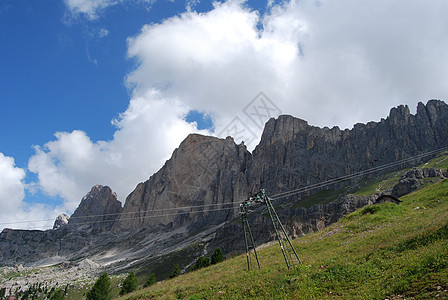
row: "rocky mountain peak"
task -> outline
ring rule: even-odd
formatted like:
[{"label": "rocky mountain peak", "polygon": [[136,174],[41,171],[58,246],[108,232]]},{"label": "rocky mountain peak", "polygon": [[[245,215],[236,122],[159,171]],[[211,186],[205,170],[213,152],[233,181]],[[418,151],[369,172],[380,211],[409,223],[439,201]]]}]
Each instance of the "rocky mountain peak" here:
[{"label": "rocky mountain peak", "polygon": [[63,213],[64,214],[60,214],[56,219],[54,223],[53,230],[59,229],[60,228],[68,224],[68,222],[70,218],[67,214]]},{"label": "rocky mountain peak", "polygon": [[97,230],[101,231],[112,226],[114,222],[123,211],[121,203],[118,199],[116,194],[109,186],[95,185],[82,199],[78,207],[69,219],[68,224],[71,225],[82,226],[84,225],[89,226]]},{"label": "rocky mountain peak", "polygon": [[[139,184],[133,192],[127,197],[124,209],[124,213],[119,223],[121,229],[133,229],[148,225],[177,226],[188,224],[194,227],[203,224],[218,224],[233,217],[234,211],[230,210],[217,212],[210,212],[198,213],[189,207],[196,206],[202,206],[215,209],[220,208],[222,203],[231,203],[239,200],[247,195],[247,184],[244,172],[251,155],[243,144],[237,145],[231,137],[224,139],[196,134],[190,134],[173,153],[171,157],[157,173],[150,177],[148,181]],[[130,214],[133,218],[129,218]]]}]

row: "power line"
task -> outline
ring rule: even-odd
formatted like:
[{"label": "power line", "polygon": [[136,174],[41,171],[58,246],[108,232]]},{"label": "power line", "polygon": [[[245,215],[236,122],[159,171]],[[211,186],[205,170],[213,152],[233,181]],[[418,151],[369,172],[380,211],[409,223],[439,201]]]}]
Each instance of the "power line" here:
[{"label": "power line", "polygon": [[277,200],[283,198],[292,196],[306,191],[328,186],[336,183],[348,180],[370,174],[379,171],[394,167],[398,165],[422,158],[423,157],[440,153],[447,150],[448,148],[443,148],[431,151],[411,157],[394,162],[389,163],[376,167],[335,178],[326,181],[295,189],[279,193],[270,197],[274,200]]},{"label": "power line", "polygon": [[[130,215],[146,213],[153,212],[159,212],[173,210],[191,209],[198,208],[202,208],[211,207],[211,209],[207,211],[202,210],[186,212],[180,212],[160,215],[138,216],[126,219],[119,219],[122,220],[132,220],[136,218],[149,217],[153,217],[170,216],[180,214],[184,214],[204,212],[221,210],[234,209],[239,208],[239,203],[231,202],[225,202],[223,203],[209,204],[190,206],[178,207],[158,209],[139,211],[105,214],[101,214],[93,215],[78,217],[70,217],[70,220],[75,219],[81,219],[99,217],[104,217],[126,215]],[[54,219],[41,219],[39,220],[23,221],[5,222],[1,222],[0,225],[30,223],[45,222],[54,221]],[[85,224],[98,223],[104,221],[110,222],[115,220],[99,220],[101,221],[82,222],[77,224],[81,225]],[[213,206],[227,206],[229,205],[233,205],[236,207],[213,209]]]},{"label": "power line", "polygon": [[[396,166],[402,164],[428,156],[441,153],[442,152],[448,150],[448,147],[446,147],[417,155],[394,162],[389,163],[379,166],[331,179],[326,181],[287,191],[282,192],[270,197],[274,201],[308,191],[332,185],[341,182],[391,168]],[[149,218],[169,216],[198,213],[212,212],[222,210],[230,210],[239,208],[239,203],[231,202],[227,202],[211,204],[198,205],[179,207],[156,209],[146,210],[142,211],[101,214],[78,217],[72,217],[69,219],[81,219],[101,217],[132,215],[177,210],[200,208],[211,208],[208,210],[202,210],[186,212],[181,212],[153,215],[136,216],[131,218],[120,218],[121,221]],[[54,221],[54,219],[42,219],[40,220],[5,222],[1,222],[0,225],[47,222]],[[98,220],[96,221],[89,221],[77,223],[77,225],[81,225],[117,221],[115,220]],[[227,206],[232,204],[232,207],[220,208],[212,208],[216,206]]]}]

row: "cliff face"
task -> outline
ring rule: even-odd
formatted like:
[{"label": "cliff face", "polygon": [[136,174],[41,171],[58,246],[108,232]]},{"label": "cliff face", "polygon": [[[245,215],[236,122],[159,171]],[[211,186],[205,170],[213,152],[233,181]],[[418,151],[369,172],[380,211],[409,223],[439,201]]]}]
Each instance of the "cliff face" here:
[{"label": "cliff face", "polygon": [[[244,145],[236,145],[232,138],[222,139],[194,134],[185,139],[162,168],[147,181],[139,184],[133,192],[127,197],[122,216],[117,225],[118,229],[133,230],[143,226],[163,225],[173,227],[186,226],[198,228],[221,223],[234,217],[236,211],[232,209],[222,210],[242,201],[248,194],[248,184],[244,173],[251,156]],[[194,213],[198,210],[207,211],[202,213]]]},{"label": "cliff face", "polygon": [[352,130],[341,130],[337,127],[329,128],[319,128],[308,125],[305,121],[289,116],[284,115],[276,119],[269,120],[266,125],[260,143],[253,152],[253,157],[247,172],[252,193],[262,187],[272,194],[317,183],[411,157],[422,153],[448,146],[448,107],[443,101],[431,100],[425,105],[419,102],[416,115],[411,115],[408,106],[401,106],[391,109],[389,117],[378,122],[370,122],[366,124],[356,124]]},{"label": "cliff face", "polygon": [[[182,142],[162,168],[145,182],[139,184],[127,198],[123,208],[110,187],[96,186],[86,195],[66,225],[54,230],[38,231],[4,230],[0,235],[0,259],[2,264],[25,263],[52,257],[73,258],[98,256],[109,264],[112,259],[123,259],[123,251],[127,253],[126,259],[138,258],[158,252],[177,247],[174,241],[193,240],[192,236],[207,229],[214,230],[215,236],[210,243],[229,251],[243,249],[239,222],[227,222],[238,216],[238,204],[262,187],[271,195],[325,181],[411,157],[448,146],[448,105],[441,101],[431,100],[425,105],[419,103],[416,114],[412,115],[406,105],[391,109],[389,116],[381,121],[355,125],[353,129],[340,130],[337,126],[331,129],[315,127],[300,119],[285,115],[267,122],[260,142],[251,155],[243,144],[237,145],[230,137],[223,139],[195,134],[190,135]],[[292,235],[297,236],[319,229],[334,222],[344,215],[372,201],[369,197],[346,197],[341,201],[306,209],[290,205],[278,210],[279,215]],[[254,227],[257,244],[273,238],[268,219],[254,216],[250,223],[259,225]],[[418,185],[420,174],[403,178],[393,191],[397,196],[412,190]],[[282,200],[294,201],[299,199],[299,194]]]},{"label": "cliff face", "polygon": [[103,232],[111,229],[123,210],[121,203],[118,199],[116,193],[113,192],[110,187],[106,186],[97,185],[92,187],[91,191],[83,197],[78,207],[68,221],[68,225],[78,227],[82,226],[89,227],[95,232]]}]

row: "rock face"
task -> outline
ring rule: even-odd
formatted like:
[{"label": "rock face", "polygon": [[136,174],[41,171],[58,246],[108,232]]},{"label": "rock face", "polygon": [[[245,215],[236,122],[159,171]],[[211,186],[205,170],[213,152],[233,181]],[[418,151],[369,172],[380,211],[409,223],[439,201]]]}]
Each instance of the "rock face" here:
[{"label": "rock face", "polygon": [[[205,226],[215,225],[232,219],[238,210],[230,209],[241,202],[248,194],[248,183],[244,174],[251,156],[244,145],[236,145],[232,138],[220,139],[213,137],[192,134],[185,139],[160,171],[153,175],[148,181],[139,184],[133,192],[127,197],[122,216],[117,225],[120,230],[134,230],[143,226],[163,225],[170,227],[177,227],[187,225],[192,228],[201,228]],[[198,209],[206,212],[197,213]]]},{"label": "rock face", "polygon": [[60,214],[56,219],[53,226],[53,230],[59,229],[60,228],[68,224],[69,218],[70,218],[67,214],[63,213],[65,214]]},{"label": "rock face", "polygon": [[306,186],[401,160],[427,152],[446,147],[448,143],[448,107],[444,102],[437,100],[431,100],[425,105],[419,102],[416,115],[411,115],[408,106],[401,106],[391,109],[389,117],[378,122],[370,122],[366,124],[356,124],[352,130],[341,130],[337,127],[330,128],[319,128],[308,125],[305,121],[286,115],[267,121],[260,143],[253,152],[252,160],[247,172],[252,192],[262,187],[272,194],[298,187]]},{"label": "rock face", "polygon": [[398,184],[393,187],[392,191],[392,195],[396,197],[400,197],[416,190],[423,186],[425,178],[438,177],[442,177],[442,178],[446,177],[448,172],[437,168],[428,168],[424,169],[418,168],[414,168],[410,170],[400,178]]},{"label": "rock face", "polygon": [[119,202],[117,196],[108,186],[97,185],[92,187],[91,191],[83,197],[78,207],[70,218],[68,224],[77,227],[83,226],[92,227],[93,231],[98,232],[103,232],[112,228],[115,222],[123,211],[120,200]]},{"label": "rock face", "polygon": [[[97,185],[85,196],[65,226],[59,226],[57,230],[31,231],[5,229],[0,235],[0,264],[30,263],[54,257],[73,260],[87,258],[101,260],[108,265],[115,259],[122,259],[128,267],[128,260],[137,259],[176,249],[180,243],[197,242],[195,237],[206,232],[213,233],[210,244],[222,247],[227,252],[243,248],[239,222],[232,221],[238,214],[238,204],[263,187],[270,196],[349,175],[356,172],[381,166],[403,160],[403,164],[395,167],[400,168],[419,162],[406,159],[448,146],[448,105],[441,101],[431,100],[425,105],[419,103],[416,114],[412,115],[406,105],[391,109],[389,117],[380,121],[366,124],[356,124],[353,129],[340,130],[337,126],[331,129],[315,127],[300,119],[285,115],[267,122],[260,142],[251,155],[243,144],[237,145],[231,137],[224,139],[194,134],[188,136],[161,169],[146,181],[139,184],[127,198],[123,209],[116,195],[109,187]],[[290,204],[300,200],[301,195],[296,193],[280,200],[278,213],[291,235],[296,236],[321,229],[356,209],[372,202],[374,198],[347,196],[334,203],[316,205],[308,209]],[[441,176],[446,173],[434,170],[409,173],[395,189],[393,195],[397,196],[410,191],[420,184],[421,177]],[[270,228],[270,220],[259,215],[252,217],[257,244],[271,239],[273,232]]]}]

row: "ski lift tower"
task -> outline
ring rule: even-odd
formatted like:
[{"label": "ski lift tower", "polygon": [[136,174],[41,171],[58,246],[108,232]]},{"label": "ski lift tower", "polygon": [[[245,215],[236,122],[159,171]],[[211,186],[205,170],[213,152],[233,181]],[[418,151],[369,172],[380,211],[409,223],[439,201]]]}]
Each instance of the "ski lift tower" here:
[{"label": "ski lift tower", "polygon": [[261,189],[258,193],[254,195],[247,200],[240,204],[240,206],[245,242],[248,270],[251,270],[251,260],[255,258],[258,268],[260,268],[260,266],[253,237],[250,228],[247,215],[248,215],[248,208],[260,204],[266,205],[268,211],[276,234],[276,237],[278,241],[288,269],[293,265],[302,264],[302,263],[297,253],[292,244],[290,239],[283,226],[271,202],[271,200],[267,195],[264,189]]}]

